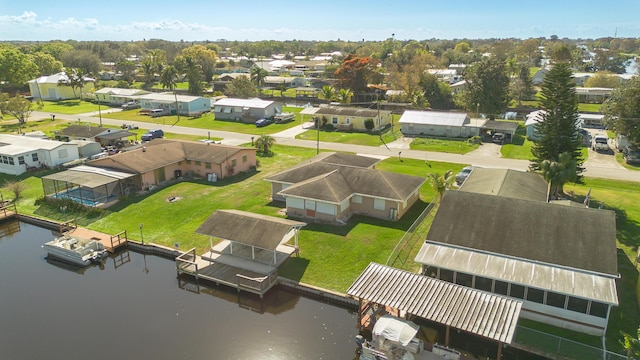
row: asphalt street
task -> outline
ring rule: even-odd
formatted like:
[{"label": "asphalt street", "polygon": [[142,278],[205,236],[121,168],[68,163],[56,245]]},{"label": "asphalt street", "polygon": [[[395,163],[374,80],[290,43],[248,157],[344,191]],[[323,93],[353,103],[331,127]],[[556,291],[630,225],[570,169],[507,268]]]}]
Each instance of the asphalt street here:
[{"label": "asphalt street", "polygon": [[[296,135],[306,130],[305,125],[299,125],[279,133],[270,135],[275,139],[277,144],[310,148],[318,147],[323,150],[343,151],[371,155],[379,157],[393,157],[408,158],[428,161],[446,162],[494,168],[506,168],[520,170],[528,170],[529,161],[524,160],[507,159],[496,156],[500,152],[492,151],[475,151],[464,155],[446,153],[411,150],[400,144],[389,144],[377,147],[348,144],[321,142],[295,139]],[[123,124],[137,126],[142,129],[154,128],[161,129],[166,132],[199,136],[203,138],[211,137],[222,138],[222,144],[236,145],[250,143],[252,137],[257,137],[261,135],[258,128],[255,135],[178,126],[154,124],[125,120],[119,120],[107,118],[109,113],[120,109],[109,109],[102,112],[102,119],[91,114],[72,115],[64,114],[55,114],[56,118],[71,121],[89,122],[99,124],[120,126]],[[584,163],[585,169],[584,176],[589,177],[622,180],[640,182],[640,171],[628,170],[616,163],[612,155],[595,154],[590,149],[589,160]],[[32,112],[31,119],[43,119],[51,118],[51,113],[41,112]],[[403,142],[402,138],[398,142]]]}]

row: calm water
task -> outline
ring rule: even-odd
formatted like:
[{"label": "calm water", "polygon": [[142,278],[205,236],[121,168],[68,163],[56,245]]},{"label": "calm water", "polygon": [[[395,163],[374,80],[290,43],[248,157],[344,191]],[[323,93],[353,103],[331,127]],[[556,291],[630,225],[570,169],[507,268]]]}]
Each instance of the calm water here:
[{"label": "calm water", "polygon": [[51,231],[23,223],[0,223],[0,286],[0,359],[312,359],[354,359],[356,315],[348,310],[275,289],[261,302],[258,298],[238,296],[236,290],[209,289],[179,282],[176,276],[175,263],[166,259],[130,251],[122,253],[120,257],[106,259],[103,266],[94,266],[81,271],[45,259],[46,251],[40,246],[54,237]]}]

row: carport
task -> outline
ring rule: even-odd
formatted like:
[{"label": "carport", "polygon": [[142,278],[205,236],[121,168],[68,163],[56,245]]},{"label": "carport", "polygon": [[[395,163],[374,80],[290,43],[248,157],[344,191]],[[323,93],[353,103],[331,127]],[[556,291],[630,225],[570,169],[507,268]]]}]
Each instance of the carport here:
[{"label": "carport", "polygon": [[496,133],[505,133],[505,143],[512,143],[516,133],[518,126],[517,122],[508,121],[488,120],[482,128],[482,133],[488,133],[492,135]]}]

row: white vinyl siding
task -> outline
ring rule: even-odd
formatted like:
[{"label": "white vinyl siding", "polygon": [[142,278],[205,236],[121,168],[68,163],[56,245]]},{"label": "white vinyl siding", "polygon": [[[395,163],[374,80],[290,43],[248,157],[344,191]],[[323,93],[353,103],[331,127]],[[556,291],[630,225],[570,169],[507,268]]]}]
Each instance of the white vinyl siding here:
[{"label": "white vinyl siding", "polygon": [[385,210],[385,200],[376,198],[374,200],[374,209],[379,210]]},{"label": "white vinyl siding", "polygon": [[316,208],[317,213],[321,213],[325,214],[334,215],[336,214],[336,206],[332,204],[323,203],[318,201],[317,206],[317,210]]},{"label": "white vinyl siding", "polygon": [[289,207],[293,208],[304,209],[305,204],[303,199],[288,197],[286,199],[286,206]]}]

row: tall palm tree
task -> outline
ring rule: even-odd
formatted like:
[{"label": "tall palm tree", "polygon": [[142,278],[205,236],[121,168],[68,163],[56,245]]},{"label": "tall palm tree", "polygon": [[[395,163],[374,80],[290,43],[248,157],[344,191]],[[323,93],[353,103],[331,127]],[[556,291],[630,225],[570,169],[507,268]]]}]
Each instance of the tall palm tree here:
[{"label": "tall palm tree", "polygon": [[577,176],[576,173],[577,162],[570,152],[564,152],[559,155],[559,161],[555,161],[545,160],[540,163],[540,168],[543,178],[549,183],[548,200],[558,198],[558,196],[564,194],[563,189],[564,184],[571,181],[575,181]]},{"label": "tall palm tree", "polygon": [[323,86],[320,92],[320,95],[328,102],[330,102],[335,99],[336,95],[336,89],[329,85],[324,85],[326,86]]},{"label": "tall palm tree", "polygon": [[189,89],[189,93],[194,95],[198,95],[202,93],[203,87],[202,83],[203,75],[202,66],[198,63],[196,59],[188,55],[184,57],[184,63],[185,71],[188,82]]},{"label": "tall palm tree", "polygon": [[268,77],[268,73],[265,69],[258,66],[254,66],[251,68],[250,75],[250,79],[258,88],[261,93],[261,87],[264,86],[264,82],[267,75]]},{"label": "tall palm tree", "polygon": [[142,63],[142,69],[144,77],[144,84],[145,88],[149,88],[153,85],[155,78],[155,71],[157,67],[156,66],[152,61],[148,60],[147,60]]},{"label": "tall palm tree", "polygon": [[345,88],[341,88],[338,93],[337,96],[338,99],[341,104],[346,104],[350,103],[351,99],[353,96],[353,92],[349,89]]},{"label": "tall palm tree", "polygon": [[178,76],[178,71],[176,67],[171,65],[164,67],[160,75],[160,82],[164,89],[170,89],[174,93],[176,112],[178,119],[178,123],[180,120],[180,115],[178,109],[178,104],[177,95],[175,89],[177,84]]},{"label": "tall palm tree", "polygon": [[255,141],[255,146],[258,150],[258,153],[264,156],[268,156],[272,154],[271,149],[270,151],[271,148],[275,143],[276,142],[274,138],[266,134],[261,136]]},{"label": "tall palm tree", "polygon": [[455,180],[452,170],[448,170],[443,174],[436,173],[432,173],[428,174],[428,178],[431,185],[434,190],[438,193],[439,199],[441,201],[447,189],[451,188]]}]

